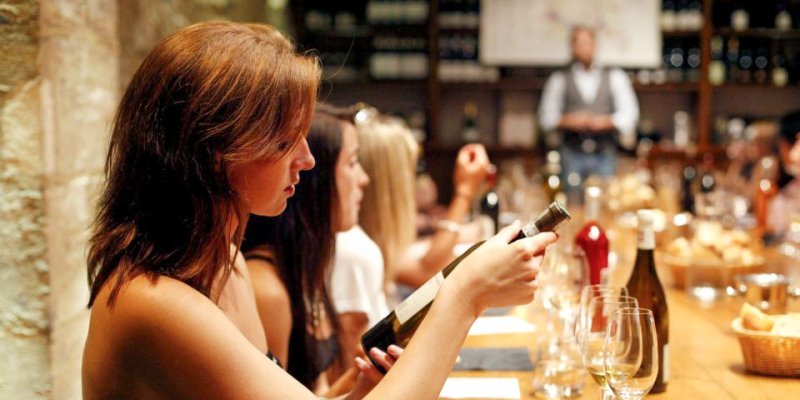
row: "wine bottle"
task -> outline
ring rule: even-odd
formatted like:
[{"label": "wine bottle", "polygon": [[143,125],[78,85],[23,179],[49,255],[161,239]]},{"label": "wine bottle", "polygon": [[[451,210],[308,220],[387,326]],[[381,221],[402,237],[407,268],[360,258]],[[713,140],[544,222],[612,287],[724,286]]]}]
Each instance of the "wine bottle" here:
[{"label": "wine bottle", "polygon": [[605,270],[608,265],[609,242],[603,229],[598,223],[600,212],[600,203],[601,189],[596,186],[589,186],[585,189],[584,204],[584,216],[585,224],[576,237],[575,241],[576,245],[582,249],[586,257],[589,266],[590,284],[600,284],[605,282],[604,278]]},{"label": "wine bottle", "polygon": [[480,141],[481,137],[477,124],[477,104],[473,101],[468,101],[465,105],[463,114],[461,138],[464,143],[471,143]]},{"label": "wine bottle", "polygon": [[637,254],[633,271],[626,286],[630,296],[636,298],[640,307],[652,310],[656,326],[659,366],[655,383],[650,393],[665,392],[669,377],[669,323],[667,305],[664,290],[656,272],[654,257],[655,238],[654,227],[654,210],[639,210],[637,214],[638,220],[638,235]]},{"label": "wine bottle", "polygon": [[[374,347],[386,351],[389,345],[394,344],[402,347],[406,346],[427,313],[444,279],[458,266],[460,262],[479,247],[484,241],[480,241],[474,245],[453,261],[440,272],[419,288],[400,304],[388,315],[367,331],[361,338],[362,347],[369,355],[369,350]],[[551,232],[572,217],[561,203],[553,202],[533,221],[524,226],[512,242],[521,239],[533,236],[541,232]],[[373,362],[378,369],[384,372],[378,363],[373,360]]]},{"label": "wine bottle", "polygon": [[488,175],[486,179],[487,190],[481,199],[479,204],[481,224],[484,237],[492,236],[496,233],[499,226],[499,214],[500,210],[499,197],[495,189],[497,177],[497,172],[495,167]]}]

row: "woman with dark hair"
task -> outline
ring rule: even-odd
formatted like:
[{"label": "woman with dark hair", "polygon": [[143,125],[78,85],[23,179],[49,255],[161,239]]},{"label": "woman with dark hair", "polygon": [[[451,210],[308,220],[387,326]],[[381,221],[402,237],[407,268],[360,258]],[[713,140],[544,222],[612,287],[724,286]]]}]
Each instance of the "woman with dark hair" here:
[{"label": "woman with dark hair", "polygon": [[779,182],[780,191],[774,200],[769,212],[769,220],[771,228],[779,235],[785,234],[791,222],[800,223],[800,111],[795,111],[782,117],[779,122],[779,131],[778,148],[780,164],[780,171]]},{"label": "woman with dark hair", "polygon": [[290,374],[317,393],[324,393],[329,383],[334,381],[351,363],[338,363],[340,350],[337,334],[340,325],[325,283],[329,274],[335,243],[335,233],[348,230],[356,224],[363,188],[370,181],[357,160],[358,138],[353,124],[343,117],[347,111],[320,104],[315,112],[307,138],[310,149],[316,160],[316,167],[304,173],[294,197],[288,201],[286,210],[278,217],[252,216],[248,222],[242,248],[252,278],[261,319],[274,322],[264,326],[266,336],[275,355],[286,362],[286,367]]},{"label": "woman with dark hair", "polygon": [[[270,325],[272,320],[259,321],[247,268],[240,261],[238,249],[249,214],[278,216],[294,192],[301,171],[314,167],[305,137],[311,123],[320,76],[318,59],[296,53],[290,42],[270,26],[224,22],[206,22],[180,29],[159,43],[145,58],[122,97],[113,129],[106,165],[106,182],[102,189],[88,255],[90,324],[83,355],[83,396],[87,399],[317,399],[310,391],[264,355],[270,349],[259,324]],[[363,378],[348,397],[436,399],[469,328],[483,309],[531,302],[536,288],[535,279],[544,249],[557,238],[550,232],[509,244],[520,228],[517,223],[490,239],[461,263],[442,285],[429,312],[399,360],[372,348],[371,355],[390,371],[382,379],[377,370],[364,362],[358,363]]]}]

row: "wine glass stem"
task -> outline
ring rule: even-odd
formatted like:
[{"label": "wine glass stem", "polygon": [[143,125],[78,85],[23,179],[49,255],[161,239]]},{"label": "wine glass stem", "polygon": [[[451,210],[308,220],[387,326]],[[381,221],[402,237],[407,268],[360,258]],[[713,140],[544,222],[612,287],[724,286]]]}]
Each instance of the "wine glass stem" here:
[{"label": "wine glass stem", "polygon": [[602,400],[614,400],[617,398],[616,397],[613,393],[608,387],[604,387],[603,389],[602,387]]}]

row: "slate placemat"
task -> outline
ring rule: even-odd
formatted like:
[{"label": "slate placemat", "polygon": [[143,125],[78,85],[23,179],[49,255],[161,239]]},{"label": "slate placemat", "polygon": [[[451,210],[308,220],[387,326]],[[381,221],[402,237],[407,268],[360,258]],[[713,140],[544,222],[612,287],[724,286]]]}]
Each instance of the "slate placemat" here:
[{"label": "slate placemat", "polygon": [[460,358],[454,367],[455,371],[533,371],[533,365],[527,348],[463,348],[460,353]]}]

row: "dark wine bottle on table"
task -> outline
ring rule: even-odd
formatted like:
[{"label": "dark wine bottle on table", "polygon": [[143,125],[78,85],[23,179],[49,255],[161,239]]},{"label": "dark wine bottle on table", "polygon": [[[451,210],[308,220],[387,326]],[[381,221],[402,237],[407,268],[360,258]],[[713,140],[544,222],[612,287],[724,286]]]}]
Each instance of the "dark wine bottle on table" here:
[{"label": "dark wine bottle on table", "polygon": [[633,271],[626,286],[630,296],[636,298],[640,307],[652,310],[656,328],[659,366],[656,380],[650,393],[665,392],[669,376],[669,353],[668,349],[669,335],[669,320],[665,293],[656,271],[654,257],[655,240],[654,225],[654,210],[639,210],[637,214],[638,220],[638,235],[637,254]]},{"label": "dark wine bottle on table", "polygon": [[[444,279],[458,266],[460,262],[480,246],[484,241],[480,241],[471,247],[448,265],[440,272],[420,287],[401,303],[388,315],[371,328],[362,336],[361,341],[364,350],[369,354],[369,350],[374,347],[386,351],[389,345],[394,344],[402,347],[406,346],[427,313]],[[521,239],[533,236],[541,232],[550,232],[555,231],[557,227],[572,218],[561,203],[553,202],[533,221],[524,226],[512,242]],[[378,363],[373,361],[377,368],[385,373]]]}]

